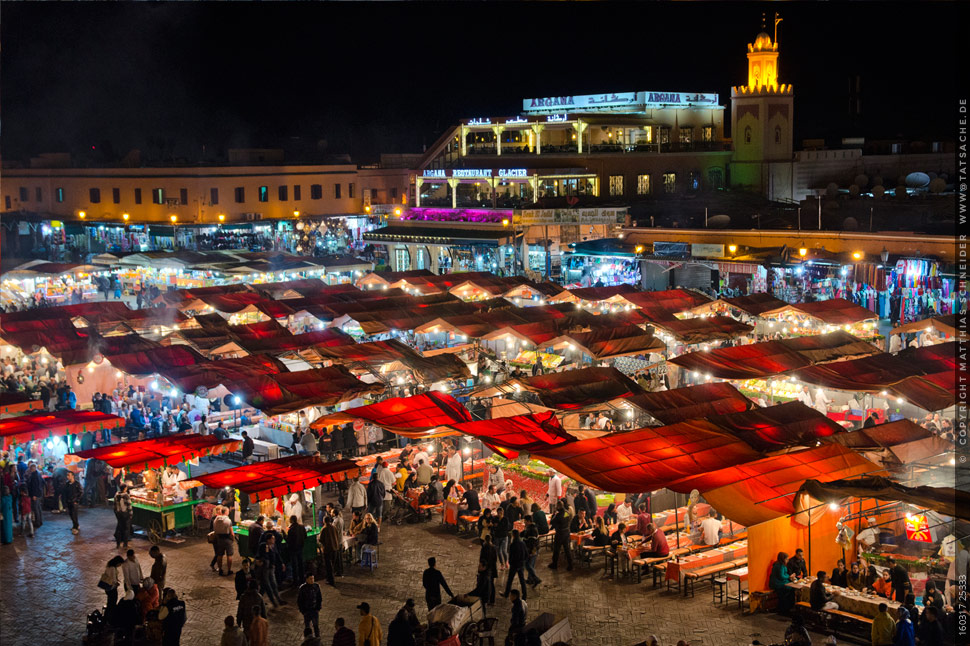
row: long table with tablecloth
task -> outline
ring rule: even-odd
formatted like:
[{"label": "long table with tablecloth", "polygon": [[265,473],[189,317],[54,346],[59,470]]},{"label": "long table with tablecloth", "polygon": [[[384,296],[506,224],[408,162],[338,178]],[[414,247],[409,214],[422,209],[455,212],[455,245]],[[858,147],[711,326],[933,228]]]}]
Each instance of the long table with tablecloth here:
[{"label": "long table with tablecloth", "polygon": [[[825,585],[826,590],[833,595],[832,601],[836,603],[841,611],[870,618],[874,618],[878,613],[878,605],[885,602],[888,607],[888,612],[894,619],[898,618],[897,611],[902,604],[893,600],[854,590],[830,585]],[[797,601],[810,602],[810,588],[816,577],[809,577],[788,584],[789,588],[795,589]]]},{"label": "long table with tablecloth", "polygon": [[727,562],[746,557],[747,553],[747,543],[745,539],[700,552],[681,557],[670,561],[667,565],[665,579],[669,581],[678,581],[686,574],[692,570]]}]

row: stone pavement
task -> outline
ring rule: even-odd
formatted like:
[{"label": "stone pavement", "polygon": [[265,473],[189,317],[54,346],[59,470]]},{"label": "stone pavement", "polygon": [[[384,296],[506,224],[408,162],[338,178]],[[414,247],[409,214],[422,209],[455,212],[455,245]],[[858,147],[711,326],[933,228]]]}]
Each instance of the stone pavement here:
[{"label": "stone pavement", "polygon": [[[702,587],[692,600],[675,593],[651,589],[650,583],[614,583],[597,569],[589,570],[577,565],[573,572],[548,570],[549,552],[542,550],[537,569],[544,582],[528,599],[530,619],[544,611],[568,615],[573,630],[573,645],[601,644],[632,646],[654,632],[665,646],[685,638],[694,646],[745,646],[756,638],[764,644],[782,643],[787,621],[773,615],[742,616],[735,607],[712,604],[709,587]],[[80,513],[81,534],[71,535],[69,517],[45,512],[45,522],[33,538],[16,535],[13,544],[0,546],[0,642],[3,646],[38,645],[50,646],[79,645],[85,630],[86,614],[104,605],[105,595],[96,585],[106,563],[115,553],[113,536],[114,516],[107,508],[83,508]],[[333,588],[321,583],[324,599],[320,623],[324,644],[329,644],[334,619],[341,615],[356,632],[358,602],[367,601],[385,629],[406,598],[415,598],[420,611],[425,607],[421,576],[428,556],[434,555],[454,593],[465,593],[473,589],[479,548],[433,521],[417,525],[386,526],[381,536],[379,568],[373,573],[351,566]],[[203,538],[189,538],[182,544],[161,543],[169,562],[167,584],[186,600],[188,619],[181,643],[186,646],[213,646],[218,643],[225,616],[236,611],[232,578],[219,576],[207,567],[213,551]],[[298,645],[302,642],[302,620],[295,606],[295,590],[285,590],[282,595],[289,605],[269,612],[271,646]],[[150,566],[149,541],[137,538],[131,543],[147,576]],[[499,617],[503,640],[509,617],[509,602],[500,597],[488,614]]]}]

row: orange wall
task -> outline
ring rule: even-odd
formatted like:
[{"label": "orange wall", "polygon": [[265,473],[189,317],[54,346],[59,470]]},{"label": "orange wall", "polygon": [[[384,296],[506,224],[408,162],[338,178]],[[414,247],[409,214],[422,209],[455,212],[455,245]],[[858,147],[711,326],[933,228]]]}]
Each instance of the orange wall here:
[{"label": "orange wall", "polygon": [[776,559],[778,552],[785,551],[790,557],[798,547],[804,549],[810,576],[821,569],[831,572],[834,568],[838,559],[842,557],[842,548],[834,541],[837,534],[835,525],[843,511],[835,512],[826,510],[811,527],[811,550],[809,550],[809,531],[807,527],[797,524],[788,516],[761,523],[748,528],[748,550],[749,590],[764,590],[768,588],[768,581],[772,565]]}]

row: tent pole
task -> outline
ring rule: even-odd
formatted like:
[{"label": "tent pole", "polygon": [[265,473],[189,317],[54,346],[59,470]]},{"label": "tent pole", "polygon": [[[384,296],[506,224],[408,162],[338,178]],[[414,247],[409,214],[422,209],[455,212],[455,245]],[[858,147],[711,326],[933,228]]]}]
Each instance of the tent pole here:
[{"label": "tent pole", "polygon": [[812,524],[811,513],[809,513],[808,522],[808,543],[807,545],[808,551],[807,567],[809,575],[812,571],[811,562],[811,528]]},{"label": "tent pole", "polygon": [[680,549],[680,542],[679,519],[679,505],[678,496],[677,492],[674,492],[675,500],[675,504],[674,508],[675,514],[675,532],[677,548]]}]

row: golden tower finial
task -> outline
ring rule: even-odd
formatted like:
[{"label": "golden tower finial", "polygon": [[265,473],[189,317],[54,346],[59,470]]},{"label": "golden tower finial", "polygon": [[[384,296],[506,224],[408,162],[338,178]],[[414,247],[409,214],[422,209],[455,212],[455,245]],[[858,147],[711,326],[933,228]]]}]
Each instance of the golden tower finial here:
[{"label": "golden tower finial", "polygon": [[779,23],[783,20],[776,11],[774,17],[774,37],[773,39],[776,44],[778,40],[777,35],[777,28]]}]

